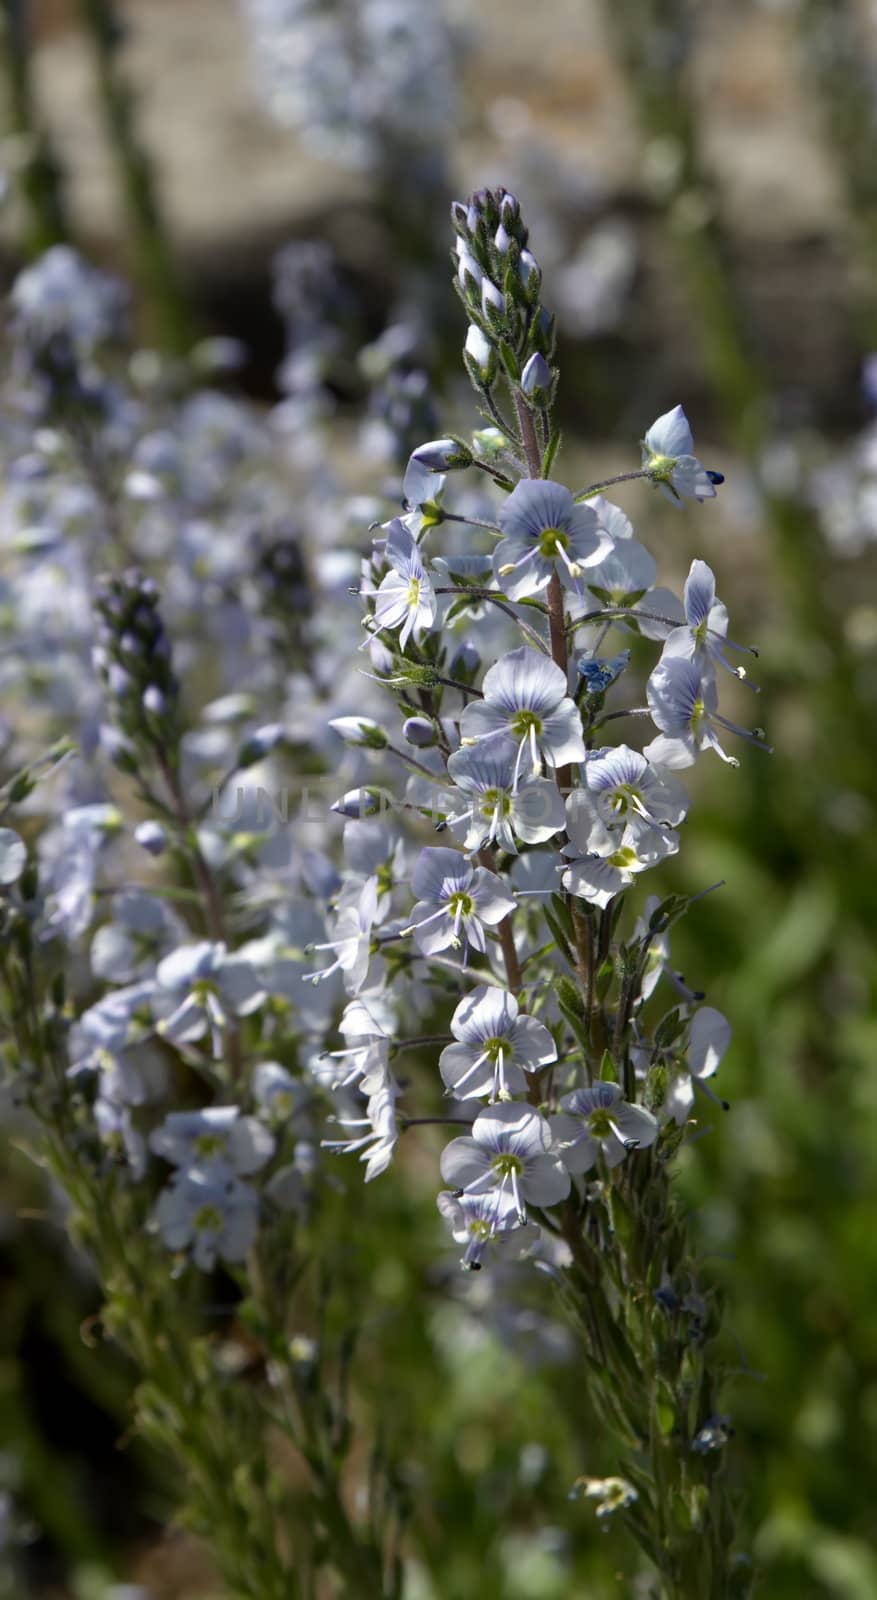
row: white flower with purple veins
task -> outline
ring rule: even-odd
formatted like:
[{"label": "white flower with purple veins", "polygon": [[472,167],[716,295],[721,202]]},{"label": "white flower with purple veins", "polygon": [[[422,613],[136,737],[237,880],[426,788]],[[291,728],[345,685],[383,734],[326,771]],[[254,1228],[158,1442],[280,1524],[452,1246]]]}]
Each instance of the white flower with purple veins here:
[{"label": "white flower with purple veins", "polygon": [[580,712],[568,694],[566,674],[541,651],[522,646],[504,656],[486,672],[483,682],[483,699],[471,702],[463,711],[460,724],[462,745],[473,745],[499,732],[505,732],[517,744],[516,776],[520,775],[526,752],[533,777],[540,777],[544,762],[552,769],[583,760],[585,753]]},{"label": "white flower with purple veins", "polygon": [[747,676],[744,668],[732,665],[725,653],[727,649],[750,652],[744,647],[727,640],[728,612],[724,604],[716,599],[715,575],[705,562],[695,559],[691,565],[684,589],[685,624],[675,628],[669,633],[662,653],[664,658],[678,656],[706,665],[710,662],[718,662],[732,675],[743,680]]},{"label": "white flower with purple veins", "polygon": [[657,828],[637,817],[626,822],[620,834],[609,834],[598,819],[595,827],[585,814],[573,810],[568,820],[569,843],[563,847],[563,854],[571,862],[562,875],[563,887],[570,893],[603,910],[615,896],[631,885],[637,875],[678,851],[678,834]]},{"label": "white flower with purple veins", "polygon": [[680,1125],[686,1123],[694,1104],[696,1083],[712,1100],[717,1098],[705,1082],[716,1073],[730,1043],[732,1030],[726,1018],[715,1008],[703,1006],[694,1013],[687,1031],[686,1046],[676,1055],[662,1111]]},{"label": "white flower with purple veins", "polygon": [[[329,1053],[320,1058],[315,1074],[319,1080],[333,1089],[347,1088],[355,1084],[366,1094],[370,1094],[386,1080],[389,1069],[389,1041],[368,1038],[357,1045]],[[339,1066],[330,1065],[339,1062]]]},{"label": "white flower with purple veins", "polygon": [[540,1231],[534,1223],[522,1224],[512,1195],[495,1189],[483,1194],[441,1192],[437,1198],[437,1207],[448,1226],[455,1242],[467,1246],[460,1262],[466,1270],[480,1270],[485,1252],[489,1248],[505,1253],[510,1251],[523,1256],[538,1242]]},{"label": "white flower with purple veins", "polygon": [[659,1122],[645,1107],[624,1101],[620,1086],[610,1082],[599,1082],[590,1087],[578,1089],[561,1097],[561,1112],[550,1120],[555,1144],[568,1171],[577,1174],[590,1170],[601,1156],[610,1169],[620,1164],[630,1150],[651,1146],[659,1134]]},{"label": "white flower with purple veins", "polygon": [[570,1175],[554,1147],[550,1124],[537,1111],[517,1103],[504,1102],[482,1111],[472,1125],[472,1135],[455,1139],[443,1151],[440,1164],[441,1175],[448,1184],[469,1195],[486,1195],[498,1190],[502,1196],[511,1195],[520,1222],[526,1221],[526,1202],[541,1207],[556,1205],[570,1193]]},{"label": "white flower with purple veins", "polygon": [[390,523],[386,541],[385,555],[392,569],[382,580],[376,593],[374,619],[378,632],[384,629],[399,630],[400,647],[404,649],[413,633],[416,641],[433,626],[437,613],[436,599],[419,547],[399,518]]},{"label": "white flower with purple veins", "polygon": [[447,772],[469,805],[448,818],[450,828],[465,827],[464,845],[467,850],[476,850],[486,844],[496,843],[510,853],[517,853],[517,838],[530,845],[544,842],[566,826],[563,800],[553,780],[526,776],[520,779],[519,745],[503,733],[456,751],[448,759]]},{"label": "white flower with purple veins", "polygon": [[384,1082],[369,1095],[364,1118],[340,1116],[336,1119],[339,1125],[355,1129],[367,1128],[367,1132],[349,1139],[321,1141],[322,1147],[343,1154],[359,1153],[359,1159],[365,1163],[364,1181],[368,1182],[383,1173],[390,1164],[398,1138],[395,1104],[399,1092],[398,1087],[388,1072]]},{"label": "white flower with purple veins", "polygon": [[581,575],[584,569],[595,565],[611,552],[611,540],[599,527],[596,514],[590,507],[576,503],[570,491],[564,486],[549,480],[525,479],[520,481],[501,507],[497,519],[504,535],[494,552],[494,571],[500,588],[511,600],[520,600],[543,592],[556,572],[567,588],[582,594]]},{"label": "white flower with purple veins", "polygon": [[411,510],[418,510],[427,504],[434,505],[439,499],[444,487],[448,467],[454,463],[455,454],[459,460],[460,452],[454,440],[444,439],[427,443],[417,448],[410,456],[403,479],[403,498]]},{"label": "white flower with purple veins", "polygon": [[658,418],[648,430],[642,444],[642,464],[648,476],[671,502],[678,505],[683,498],[690,497],[700,501],[715,497],[717,484],[724,482],[723,474],[707,470],[694,454],[693,435],[683,408],[678,404],[674,409]]},{"label": "white flower with purple veins", "polygon": [[458,1005],[449,1025],[456,1042],[444,1048],[439,1060],[439,1069],[449,1094],[458,1099],[478,1098],[488,1095],[491,1101],[507,1101],[526,1089],[525,1073],[537,1071],[557,1059],[557,1050],[550,1031],[534,1018],[519,1012],[518,1002],[512,994],[494,986],[479,986]]},{"label": "white flower with purple veins", "polygon": [[191,1250],[194,1263],[205,1272],[212,1270],[218,1258],[231,1262],[243,1262],[255,1239],[258,1229],[259,1197],[249,1185],[222,1175],[215,1169],[206,1170],[199,1167],[180,1170],[160,1195],[154,1213],[154,1222],[166,1247],[175,1251]]},{"label": "white flower with purple veins", "polygon": [[653,764],[677,769],[692,765],[702,750],[713,749],[727,765],[739,766],[737,759],[726,754],[719,740],[717,726],[759,743],[759,736],[731,722],[718,713],[718,693],[712,670],[684,657],[663,655],[647,681],[647,699],[652,718],[661,735],[644,748],[644,754]]},{"label": "white flower with purple veins", "polygon": [[199,1041],[209,1034],[214,1056],[219,1060],[223,1051],[223,1034],[233,1018],[247,1016],[256,1011],[267,998],[267,992],[249,961],[236,956],[228,956],[224,944],[205,941],[181,946],[159,962],[156,972],[159,989],[165,992],[174,1009],[157,1023],[156,1032],[172,1044],[185,1045]]},{"label": "white flower with purple veins", "polygon": [[174,1167],[193,1168],[224,1178],[249,1176],[262,1168],[273,1155],[275,1139],[257,1118],[243,1115],[237,1106],[231,1105],[192,1111],[170,1112],[149,1137],[150,1149]]},{"label": "white flower with purple veins", "polygon": [[625,745],[587,752],[580,768],[582,783],[567,798],[566,809],[576,842],[584,848],[601,852],[613,848],[614,842],[628,823],[636,819],[659,830],[678,827],[687,813],[687,797],[681,785],[668,774],[660,772],[641,754]]},{"label": "white flower with purple veins", "polygon": [[485,928],[493,928],[514,910],[516,904],[498,875],[484,868],[474,868],[461,853],[453,849],[426,847],[421,852],[412,875],[412,887],[417,899],[406,932],[413,933],[419,949],[428,956],[449,948],[472,947],[481,954],[486,948]]},{"label": "white flower with purple veins", "polygon": [[355,881],[345,886],[339,898],[338,911],[331,928],[332,938],[328,941],[312,945],[312,950],[334,952],[336,959],[332,964],[308,975],[311,982],[316,984],[324,981],[337,971],[341,970],[346,990],[354,995],[366,983],[371,958],[372,932],[378,913],[378,885],[376,877],[370,877],[363,883]]}]

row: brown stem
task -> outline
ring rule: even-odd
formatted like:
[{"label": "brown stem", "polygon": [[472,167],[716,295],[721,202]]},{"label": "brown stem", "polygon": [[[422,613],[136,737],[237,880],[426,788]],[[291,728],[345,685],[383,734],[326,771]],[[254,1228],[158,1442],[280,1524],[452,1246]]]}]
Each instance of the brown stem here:
[{"label": "brown stem", "polygon": [[593,1077],[593,1027],[593,1021],[596,967],[595,963],[594,934],[591,916],[581,909],[574,897],[569,897],[570,913],[573,924],[577,974],[585,997],[586,1018],[588,1038],[590,1042],[589,1059],[586,1064],[590,1081]]},{"label": "brown stem", "polygon": [[552,575],[547,591],[550,641],[553,660],[566,674],[568,667],[568,652],[563,591],[559,577],[556,572]]},{"label": "brown stem", "polygon": [[542,474],[542,458],[533,413],[523,396],[516,392],[514,399],[530,478],[540,478]]},{"label": "brown stem", "polygon": [[[511,913],[498,925],[497,930],[503,957],[509,989],[513,994],[518,995],[522,987],[523,980],[521,968],[514,940]],[[491,846],[483,846],[478,852],[478,860],[485,869],[496,874],[497,866],[495,855]]]}]

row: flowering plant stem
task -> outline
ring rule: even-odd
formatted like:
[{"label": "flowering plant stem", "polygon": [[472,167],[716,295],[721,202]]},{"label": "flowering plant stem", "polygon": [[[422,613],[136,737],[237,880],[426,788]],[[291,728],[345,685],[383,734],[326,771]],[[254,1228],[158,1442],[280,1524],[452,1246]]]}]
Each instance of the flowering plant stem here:
[{"label": "flowering plant stem", "polygon": [[[454,786],[436,808],[464,849],[423,848],[413,873],[414,913],[399,931],[374,941],[382,953],[412,933],[438,990],[447,948],[465,951],[461,969],[484,983],[457,1004],[439,1066],[449,1096],[482,1102],[470,1130],[442,1152],[439,1209],[466,1250],[462,1265],[478,1268],[490,1246],[524,1252],[539,1245],[536,1217],[556,1247],[540,1264],[556,1283],[583,1346],[585,1382],[624,1475],[579,1480],[601,1517],[617,1514],[652,1564],[654,1600],[739,1600],[750,1588],[750,1565],[735,1553],[736,1518],[720,1459],[731,1429],[719,1412],[718,1295],[699,1283],[684,1221],[674,1202],[669,1172],[695,1108],[694,1079],[714,1073],[728,1040],[728,1023],[680,982],[681,1000],[654,1026],[646,1009],[667,954],[666,934],[689,903],[679,896],[655,903],[631,928],[626,893],[636,873],[675,851],[687,801],[673,774],[710,742],[726,762],[708,722],[731,727],[718,713],[714,661],[740,676],[725,654],[726,615],[705,562],[693,562],[682,605],[671,595],[648,604],[657,569],[618,507],[582,505],[611,479],[577,496],[547,475],[560,438],[551,415],[556,382],[553,319],[540,303],[541,276],[514,196],[486,190],[451,208],[457,240],[456,285],[470,320],[463,356],[498,459],[518,479],[494,519],[500,536],[487,562],[472,568],[480,597],[492,598],[482,573],[492,564],[495,592],[517,625],[522,604],[537,626],[519,626],[526,643],[489,664],[478,688],[446,670],[460,646],[441,637],[463,613],[455,584],[450,611],[441,619],[424,549],[443,520],[444,471],[478,464],[467,444],[455,439],[431,441],[413,452],[405,487],[424,496],[384,530],[364,592],[375,604],[367,626],[385,653],[387,685],[425,682],[422,709],[444,732],[433,740],[433,783]],[[678,406],[645,433],[642,467],[613,481],[644,478],[673,500],[713,498],[722,479],[698,461],[686,417]],[[605,711],[605,695],[631,657],[599,658],[608,630],[617,625],[667,641],[648,686],[648,708]],[[661,733],[643,752],[599,747],[603,726],[621,715],[652,717]],[[401,1088],[388,1074],[368,1104],[376,1135]],[[459,693],[462,708],[449,714],[444,689]],[[584,627],[592,628],[590,650],[577,644]]]},{"label": "flowering plant stem", "polygon": [[[663,1279],[695,1281],[684,1225],[672,1198],[666,1156],[652,1148],[636,1163],[625,1163],[603,1190],[604,1215],[595,1238],[593,1214],[588,1225],[572,1200],[564,1207],[562,1232],[574,1262],[563,1294],[588,1352],[587,1374],[589,1390],[598,1415],[620,1444],[622,1472],[638,1492],[638,1501],[625,1512],[633,1533],[662,1576],[662,1600],[728,1600],[745,1595],[749,1585],[748,1568],[731,1559],[736,1522],[723,1478],[710,1454],[697,1454],[685,1445],[718,1410],[718,1382],[701,1343],[692,1343],[687,1311],[662,1311],[654,1295]],[[566,897],[575,933],[576,965],[591,1074],[599,1075],[599,1059],[609,1038],[610,1020],[596,999],[593,920],[571,894]],[[622,982],[612,1036],[612,1057],[623,1068],[625,1093],[633,1099],[633,1076],[624,1044],[637,987],[634,974],[627,974]],[[552,659],[566,673],[568,665],[567,628],[562,585],[555,573],[547,592]],[[541,460],[533,416],[523,396],[516,396],[516,407],[531,477],[541,477]],[[703,1329],[703,1340],[718,1331],[718,1302],[707,1295],[709,1322]],[[566,774],[557,774],[564,789]]]}]

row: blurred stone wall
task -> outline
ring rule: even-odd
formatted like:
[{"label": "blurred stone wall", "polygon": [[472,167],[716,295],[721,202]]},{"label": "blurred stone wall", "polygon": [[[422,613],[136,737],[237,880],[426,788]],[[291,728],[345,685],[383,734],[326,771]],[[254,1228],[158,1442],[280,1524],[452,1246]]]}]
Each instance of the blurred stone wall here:
[{"label": "blurred stone wall", "polygon": [[[659,329],[661,350],[682,383],[696,384],[700,356],[691,346],[673,264],[666,256],[650,201],[661,151],[643,146],[625,82],[610,48],[601,0],[484,0],[454,14],[460,48],[461,106],[450,153],[451,176],[461,191],[487,181],[519,187],[526,206],[556,238],[556,263],[549,240],[547,268],[566,263],[600,225],[606,250],[633,250],[637,290],[627,317],[631,337]],[[276,126],[264,111],[238,0],[131,0],[123,9],[129,32],[124,64],[141,94],[140,128],[155,163],[174,246],[191,279],[216,303],[262,291],[269,251],[288,236],[327,235],[354,270],[381,280],[393,246],[372,213],[369,178],[318,158],[294,132]],[[703,1],[698,10],[699,44],[694,73],[704,155],[714,178],[754,342],[786,390],[823,394],[843,413],[855,367],[844,192],[821,122],[820,109],[801,71],[794,5]],[[37,70],[41,107],[68,169],[71,208],[82,236],[109,260],[124,254],[122,213],[111,158],[101,130],[88,44],[76,24],[74,0],[49,0],[37,9],[40,25]],[[0,241],[13,257],[17,225],[13,203],[0,221]],[[575,327],[575,278],[563,317]],[[622,232],[604,232],[607,218],[622,223]]]}]

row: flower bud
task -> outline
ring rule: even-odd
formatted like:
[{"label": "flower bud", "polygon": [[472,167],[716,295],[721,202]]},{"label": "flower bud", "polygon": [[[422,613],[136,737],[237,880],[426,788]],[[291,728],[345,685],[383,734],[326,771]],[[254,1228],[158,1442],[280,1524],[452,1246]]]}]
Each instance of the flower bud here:
[{"label": "flower bud", "polygon": [[423,443],[412,452],[411,459],[417,462],[431,472],[443,472],[460,467],[468,466],[472,460],[472,453],[463,442],[450,437]]},{"label": "flower bud", "polygon": [[453,227],[458,234],[464,234],[467,228],[467,207],[460,202],[454,201],[451,205],[451,218]]},{"label": "flower bud", "polygon": [[545,406],[550,399],[554,376],[550,367],[541,353],[537,352],[530,357],[525,366],[521,378],[521,388],[524,394],[538,406]]},{"label": "flower bud", "polygon": [[464,290],[468,290],[467,277],[472,279],[476,288],[481,285],[483,273],[474,256],[469,250],[465,242],[461,240],[458,244],[458,255],[457,278],[460,285]]},{"label": "flower bud", "polygon": [[436,742],[436,728],[432,721],[424,717],[413,716],[407,719],[403,725],[403,735],[406,741],[416,747],[425,748],[433,746]]},{"label": "flower bud", "polygon": [[488,317],[491,307],[502,316],[505,309],[505,302],[503,294],[499,289],[489,278],[484,277],[481,284],[481,302],[484,315]]},{"label": "flower bud", "polygon": [[143,707],[146,712],[157,717],[163,716],[168,709],[166,697],[156,685],[150,685],[145,691],[142,698]]},{"label": "flower bud", "polygon": [[470,324],[464,347],[464,360],[470,376],[477,387],[485,388],[491,383],[496,370],[496,354],[491,344],[483,332],[474,324]]},{"label": "flower bud", "polygon": [[526,292],[527,297],[533,304],[537,301],[541,284],[542,273],[537,261],[529,250],[523,249],[517,263],[518,274]]},{"label": "flower bud", "polygon": [[386,747],[388,740],[387,732],[370,717],[344,716],[329,720],[329,724],[349,746],[382,749]]},{"label": "flower bud", "polygon": [[151,855],[158,856],[162,854],[166,848],[168,841],[166,832],[161,823],[154,819],[149,819],[139,824],[134,831],[134,837],[137,843]]},{"label": "flower bud", "polygon": [[331,811],[346,818],[361,819],[376,815],[380,812],[382,804],[380,791],[365,787],[361,787],[346,792],[340,799],[331,805]]}]

